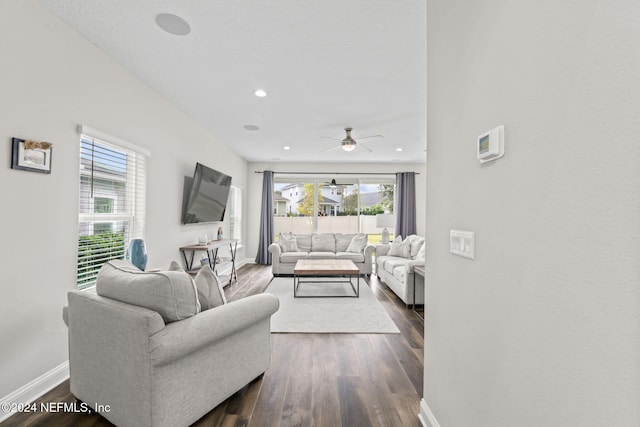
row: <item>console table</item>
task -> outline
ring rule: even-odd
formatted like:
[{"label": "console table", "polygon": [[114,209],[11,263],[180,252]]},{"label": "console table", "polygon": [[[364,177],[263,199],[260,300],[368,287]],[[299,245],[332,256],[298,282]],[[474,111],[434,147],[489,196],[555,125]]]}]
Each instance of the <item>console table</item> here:
[{"label": "console table", "polygon": [[237,282],[237,277],[235,265],[235,260],[238,240],[234,239],[223,239],[219,240],[213,240],[205,244],[199,244],[184,246],[179,248],[183,256],[187,272],[192,274],[198,271],[193,268],[194,257],[196,252],[201,251],[206,252],[209,265],[214,272],[215,272],[218,265],[218,251],[220,248],[228,246],[230,250],[231,256],[230,262],[231,264],[231,272],[228,285],[234,280]]}]

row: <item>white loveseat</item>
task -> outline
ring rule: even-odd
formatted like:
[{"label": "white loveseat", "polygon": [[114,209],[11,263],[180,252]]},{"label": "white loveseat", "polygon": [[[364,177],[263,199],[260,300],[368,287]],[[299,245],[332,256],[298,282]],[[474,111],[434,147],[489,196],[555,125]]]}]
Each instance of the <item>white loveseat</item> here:
[{"label": "white loveseat", "polygon": [[[425,255],[424,238],[416,235],[411,235],[403,240],[400,235],[389,245],[378,245],[376,248],[376,275],[407,305],[414,304],[413,294],[414,276],[413,266],[425,266]],[[416,286],[416,291],[415,304],[424,304],[424,286]]]},{"label": "white loveseat", "polygon": [[269,250],[272,255],[272,272],[274,276],[285,275],[292,275],[296,262],[300,259],[348,259],[353,261],[362,275],[372,275],[372,258],[375,246],[367,244],[367,234],[315,233],[313,234],[280,234],[279,241],[270,245]]}]

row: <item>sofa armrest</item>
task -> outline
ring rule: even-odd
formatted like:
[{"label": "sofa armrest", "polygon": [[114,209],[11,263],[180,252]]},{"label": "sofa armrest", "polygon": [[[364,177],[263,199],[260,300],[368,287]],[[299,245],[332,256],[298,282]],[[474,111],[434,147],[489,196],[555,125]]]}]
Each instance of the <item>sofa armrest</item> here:
[{"label": "sofa armrest", "polygon": [[268,248],[268,251],[272,253],[273,255],[279,259],[280,256],[282,251],[280,245],[277,243],[271,243]]},{"label": "sofa armrest", "polygon": [[370,259],[376,248],[375,245],[369,244],[367,244],[364,249],[363,251],[365,258],[366,259]]},{"label": "sofa armrest", "polygon": [[162,365],[178,359],[201,348],[208,346],[250,326],[262,321],[269,321],[271,315],[277,311],[279,306],[279,300],[271,294],[265,293],[247,297],[200,313],[190,318],[169,324],[162,330],[152,336],[150,342],[151,352],[150,357],[153,365]]},{"label": "sofa armrest", "polygon": [[415,266],[420,266],[424,267],[425,265],[425,260],[411,260],[406,263],[407,273],[412,273]]}]

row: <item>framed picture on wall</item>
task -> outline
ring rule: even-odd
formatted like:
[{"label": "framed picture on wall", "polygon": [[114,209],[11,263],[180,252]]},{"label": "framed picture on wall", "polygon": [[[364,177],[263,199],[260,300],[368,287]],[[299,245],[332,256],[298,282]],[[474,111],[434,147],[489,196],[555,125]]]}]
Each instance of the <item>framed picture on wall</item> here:
[{"label": "framed picture on wall", "polygon": [[12,138],[12,169],[24,170],[41,173],[51,174],[52,144],[47,142],[38,142],[16,138]]}]

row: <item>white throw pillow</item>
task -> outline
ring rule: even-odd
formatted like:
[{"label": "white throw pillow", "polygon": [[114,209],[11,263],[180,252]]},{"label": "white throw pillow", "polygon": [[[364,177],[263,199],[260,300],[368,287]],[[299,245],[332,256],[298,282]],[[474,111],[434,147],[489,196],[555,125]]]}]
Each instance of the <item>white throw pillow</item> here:
[{"label": "white throw pillow", "polygon": [[418,236],[414,234],[407,237],[405,240],[410,242],[410,258],[415,259],[418,252],[423,245],[425,240],[423,237]]},{"label": "white throw pillow", "polygon": [[296,237],[291,234],[286,234],[280,233],[279,238],[279,242],[282,252],[298,252],[299,250],[297,244]]},{"label": "white throw pillow", "polygon": [[425,250],[426,244],[423,244],[416,255],[414,259],[417,260],[425,260]]},{"label": "white throw pillow", "polygon": [[393,256],[405,258],[410,258],[410,253],[411,245],[409,241],[402,241],[401,236],[397,236],[391,244],[388,254],[389,256]]},{"label": "white throw pillow", "polygon": [[353,237],[350,244],[346,250],[346,252],[355,253],[362,253],[367,243],[368,239],[367,235],[360,233]]},{"label": "white throw pillow", "polygon": [[194,280],[198,293],[198,299],[199,299],[202,311],[226,304],[226,300],[223,289],[216,273],[212,271],[208,265],[204,265],[199,271]]}]

